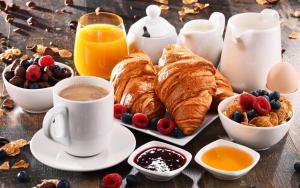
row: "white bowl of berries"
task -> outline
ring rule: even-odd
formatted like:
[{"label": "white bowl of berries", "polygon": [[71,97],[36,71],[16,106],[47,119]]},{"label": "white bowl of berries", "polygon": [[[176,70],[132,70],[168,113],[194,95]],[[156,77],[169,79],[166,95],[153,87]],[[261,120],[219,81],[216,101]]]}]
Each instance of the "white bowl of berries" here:
[{"label": "white bowl of berries", "polygon": [[5,68],[2,74],[2,77],[7,91],[10,96],[15,102],[18,105],[25,111],[32,113],[41,113],[45,112],[53,106],[52,95],[52,89],[55,84],[61,80],[68,77],[75,76],[72,68],[62,63],[55,62],[51,56],[48,55],[28,60],[15,59],[13,63]]},{"label": "white bowl of berries", "polygon": [[260,90],[249,93],[245,93],[225,99],[219,104],[218,109],[219,117],[226,132],[231,139],[241,144],[256,150],[266,150],[279,142],[287,133],[294,119],[293,108],[291,103],[285,96],[280,96],[280,92],[275,92],[269,93],[263,90]]}]

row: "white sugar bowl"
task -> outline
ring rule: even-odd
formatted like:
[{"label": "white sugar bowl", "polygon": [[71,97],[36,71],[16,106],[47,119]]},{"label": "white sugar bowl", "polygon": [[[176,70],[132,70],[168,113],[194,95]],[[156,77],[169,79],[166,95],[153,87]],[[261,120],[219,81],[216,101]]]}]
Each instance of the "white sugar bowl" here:
[{"label": "white sugar bowl", "polygon": [[129,30],[127,36],[127,41],[130,52],[137,50],[142,50],[149,55],[154,64],[158,64],[157,63],[162,54],[164,47],[169,44],[173,44],[177,42],[177,35],[175,27],[172,25],[165,19],[160,16],[161,12],[160,8],[155,5],[149,5],[146,9],[147,16],[142,18],[132,25]]}]

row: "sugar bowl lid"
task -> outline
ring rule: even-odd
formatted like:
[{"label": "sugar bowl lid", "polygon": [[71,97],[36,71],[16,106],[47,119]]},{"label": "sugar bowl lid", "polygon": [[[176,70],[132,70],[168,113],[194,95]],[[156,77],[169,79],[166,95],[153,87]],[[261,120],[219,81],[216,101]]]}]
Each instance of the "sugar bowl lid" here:
[{"label": "sugar bowl lid", "polygon": [[132,25],[130,29],[132,32],[139,36],[141,36],[153,38],[163,37],[172,34],[170,35],[176,34],[176,30],[174,26],[172,25],[165,19],[160,16],[161,12],[160,8],[156,5],[149,5],[146,9],[146,16],[142,18]]}]

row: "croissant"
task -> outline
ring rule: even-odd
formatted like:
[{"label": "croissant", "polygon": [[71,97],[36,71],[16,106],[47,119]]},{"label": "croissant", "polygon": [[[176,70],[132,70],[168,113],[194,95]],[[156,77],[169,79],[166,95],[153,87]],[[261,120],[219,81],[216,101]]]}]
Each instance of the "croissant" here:
[{"label": "croissant", "polygon": [[165,108],[156,94],[154,88],[155,81],[157,72],[150,59],[146,54],[140,51],[136,52],[132,53],[127,57],[116,65],[113,70],[111,76],[111,82],[114,87],[115,97],[115,103],[119,103],[127,107],[131,113],[144,113],[148,118],[159,117],[165,114]]},{"label": "croissant", "polygon": [[[164,50],[162,56],[159,61],[159,65],[160,67],[159,69],[163,66],[167,64],[175,62],[179,60],[188,59],[198,59],[203,60],[205,59],[195,54],[190,50],[184,46],[182,45],[168,45]],[[213,96],[213,100],[211,108],[215,110],[220,102],[226,98],[227,98],[233,95],[233,90],[228,80],[217,70],[216,69],[215,78],[217,87],[216,90],[215,96]],[[206,60],[204,60],[210,63],[212,63]]]},{"label": "croissant", "polygon": [[211,63],[203,58],[196,56],[189,50],[182,46],[169,45],[164,50],[162,57],[159,62],[160,64],[160,69],[157,76],[156,85],[155,89],[158,96],[165,106],[170,114],[174,119],[178,127],[182,130],[185,135],[189,135],[195,132],[201,125],[212,103],[212,99],[216,92],[217,87],[215,77],[216,70]]}]

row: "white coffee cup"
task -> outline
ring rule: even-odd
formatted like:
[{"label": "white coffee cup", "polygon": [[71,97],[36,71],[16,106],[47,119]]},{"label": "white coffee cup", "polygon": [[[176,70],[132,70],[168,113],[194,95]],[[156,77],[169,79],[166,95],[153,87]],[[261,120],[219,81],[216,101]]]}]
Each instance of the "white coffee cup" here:
[{"label": "white coffee cup", "polygon": [[[107,81],[98,77],[88,76],[78,76],[65,79],[56,84],[53,89],[53,99],[54,107],[48,111],[43,121],[43,131],[46,136],[54,141],[63,145],[66,152],[75,156],[86,157],[95,155],[100,153],[106,149],[111,140],[111,134],[113,118],[114,90],[112,85]],[[59,94],[62,90],[69,86],[75,85],[78,84],[90,84],[104,88],[109,92],[107,95],[99,99],[88,101],[74,101],[61,97]]]}]

